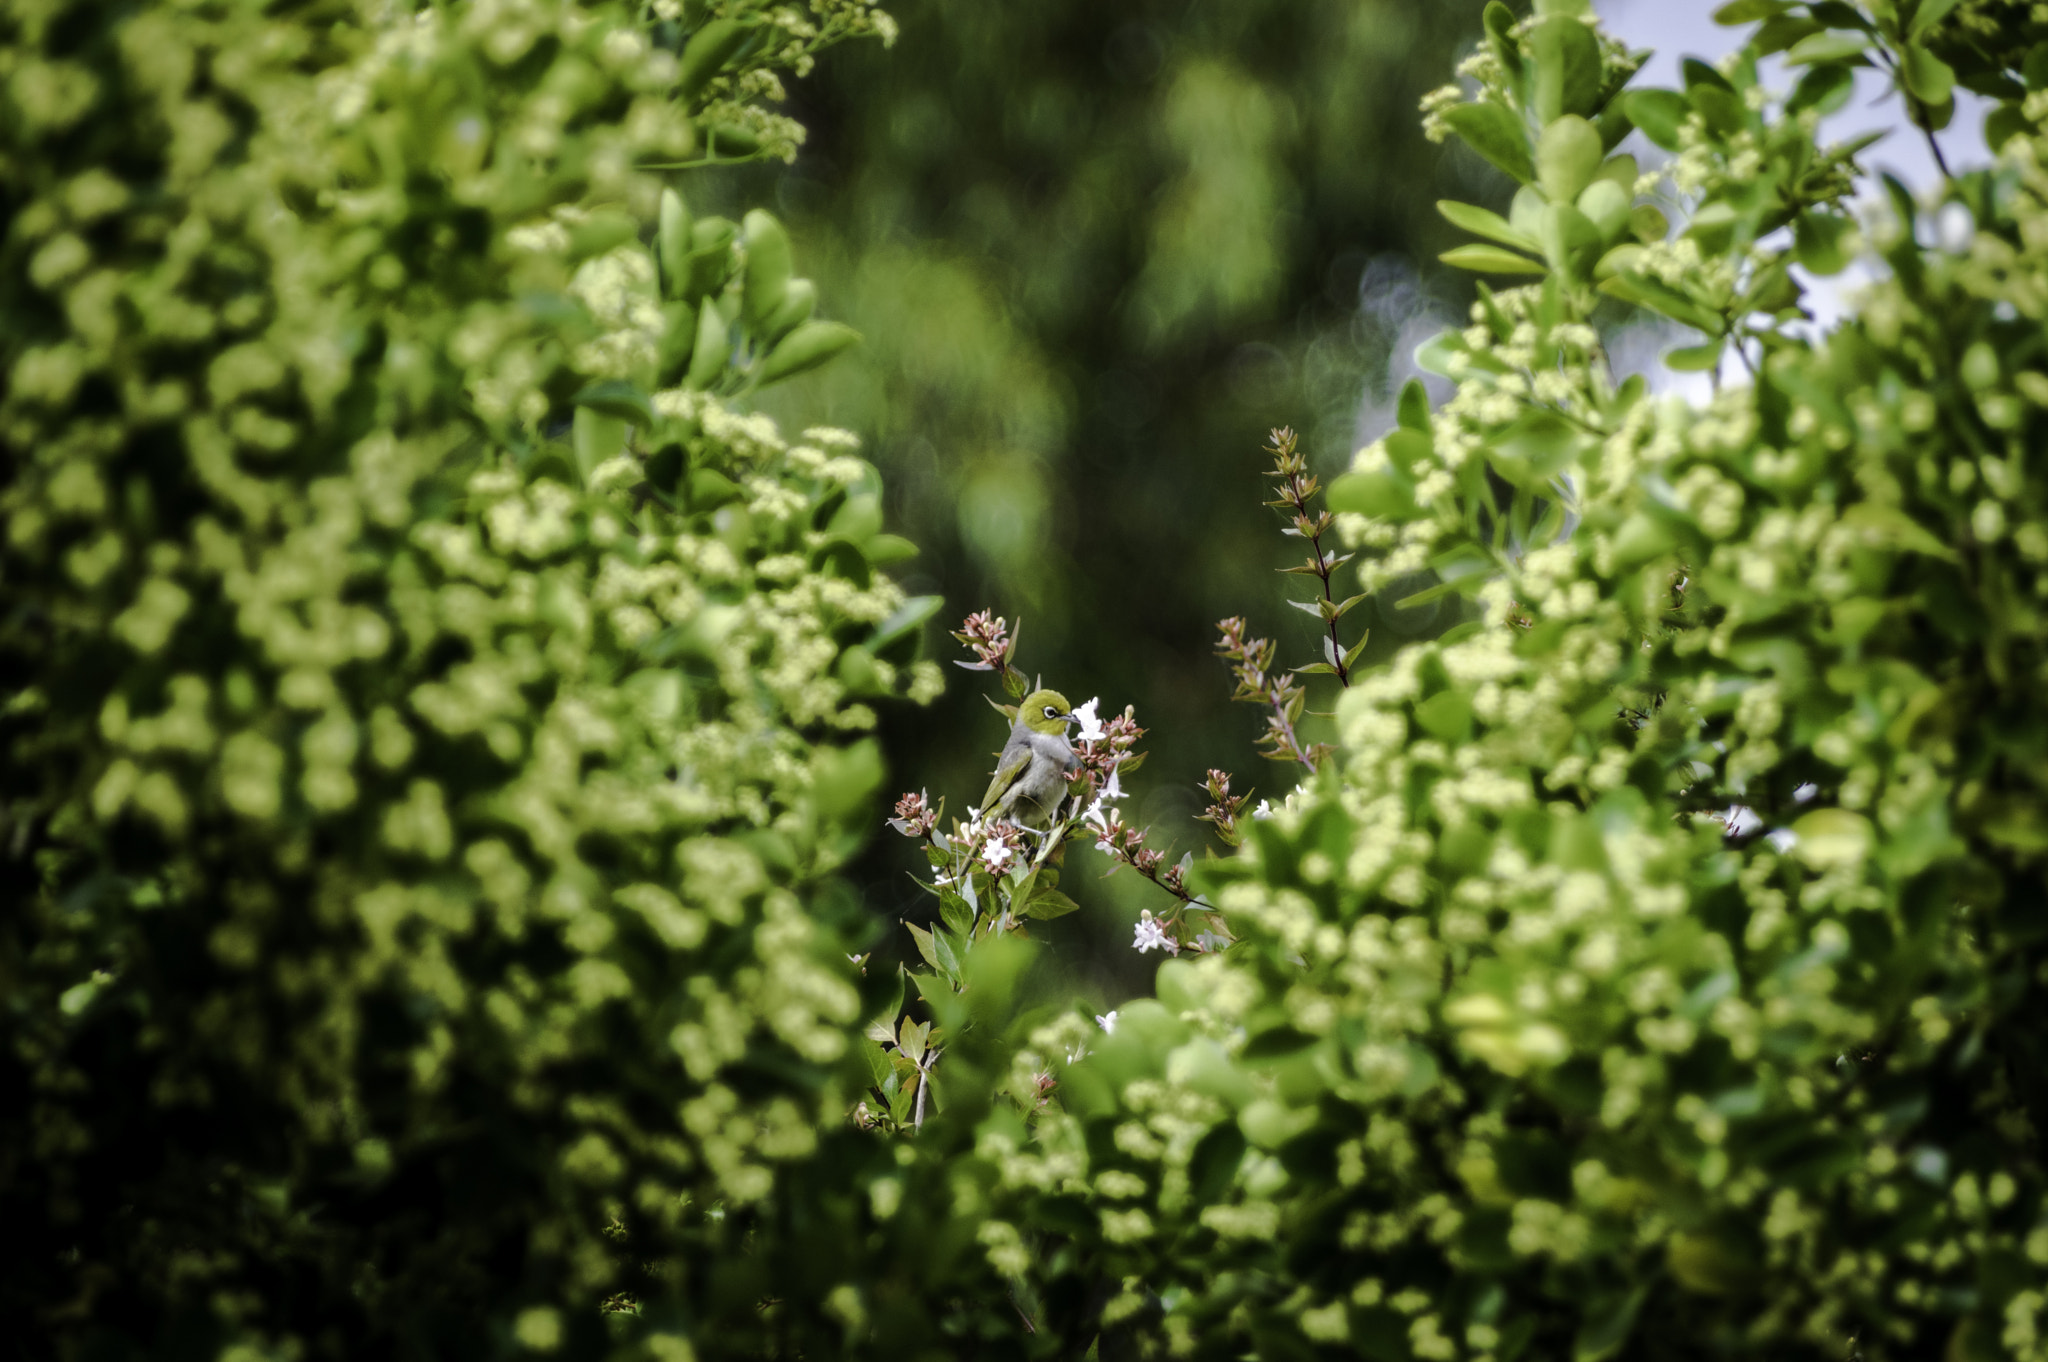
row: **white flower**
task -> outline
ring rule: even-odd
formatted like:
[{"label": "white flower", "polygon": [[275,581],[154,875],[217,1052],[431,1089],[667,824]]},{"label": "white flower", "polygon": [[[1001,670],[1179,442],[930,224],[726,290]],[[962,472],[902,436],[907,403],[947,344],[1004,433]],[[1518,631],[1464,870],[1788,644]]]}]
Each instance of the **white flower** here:
[{"label": "white flower", "polygon": [[1789,853],[1798,840],[1797,834],[1788,828],[1778,828],[1767,834],[1764,840],[1782,854]]},{"label": "white flower", "polygon": [[1098,1014],[1095,1018],[1101,1028],[1106,1033],[1113,1035],[1118,1018],[1118,1012],[1113,1009],[1106,1014]]},{"label": "white flower", "polygon": [[1098,850],[1110,851],[1107,840],[1114,822],[1114,810],[1106,810],[1105,805],[1109,802],[1123,798],[1125,792],[1121,789],[1119,772],[1113,768],[1108,782],[1098,793],[1096,797],[1082,816],[1082,822],[1098,834]]},{"label": "white flower", "polygon": [[1738,804],[1730,807],[1722,816],[1728,837],[1746,837],[1757,831],[1762,825],[1762,820],[1752,809]]},{"label": "white flower", "polygon": [[1156,947],[1177,955],[1178,945],[1154,918],[1149,910],[1144,910],[1134,930],[1134,948],[1142,954]]},{"label": "white flower", "polygon": [[1269,819],[1273,817],[1275,812],[1271,806],[1269,800],[1262,798],[1251,814],[1254,819]]},{"label": "white flower", "polygon": [[1099,696],[1077,707],[1071,712],[1072,716],[1080,725],[1079,736],[1081,740],[1091,742],[1104,740],[1106,731],[1098,719],[1097,711],[1099,703]]},{"label": "white flower", "polygon": [[1011,848],[1005,842],[993,841],[985,845],[982,851],[982,860],[992,874],[1000,874],[1005,864],[1013,855]]}]

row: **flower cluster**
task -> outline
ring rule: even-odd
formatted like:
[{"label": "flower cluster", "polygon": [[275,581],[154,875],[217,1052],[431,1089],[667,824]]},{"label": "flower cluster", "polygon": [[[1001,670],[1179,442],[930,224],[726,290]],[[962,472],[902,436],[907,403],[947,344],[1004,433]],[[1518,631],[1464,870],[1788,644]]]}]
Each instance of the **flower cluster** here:
[{"label": "flower cluster", "polygon": [[999,673],[1006,691],[1014,698],[1021,697],[1028,688],[1025,677],[1012,665],[1018,636],[1021,632],[1021,617],[1014,631],[1005,619],[985,610],[971,614],[951,636],[974,654],[974,661],[956,661],[955,665],[970,671],[993,671]]},{"label": "flower cluster", "polygon": [[936,827],[943,811],[943,799],[937,807],[930,806],[923,792],[902,795],[895,805],[893,818],[887,821],[889,826],[906,836],[916,838],[928,838]]},{"label": "flower cluster", "polygon": [[1240,795],[1231,794],[1231,776],[1224,771],[1212,768],[1208,771],[1203,788],[1210,801],[1198,820],[1213,824],[1218,837],[1225,845],[1234,847],[1240,844],[1242,836],[1237,825],[1244,805],[1250,797],[1250,792]]}]

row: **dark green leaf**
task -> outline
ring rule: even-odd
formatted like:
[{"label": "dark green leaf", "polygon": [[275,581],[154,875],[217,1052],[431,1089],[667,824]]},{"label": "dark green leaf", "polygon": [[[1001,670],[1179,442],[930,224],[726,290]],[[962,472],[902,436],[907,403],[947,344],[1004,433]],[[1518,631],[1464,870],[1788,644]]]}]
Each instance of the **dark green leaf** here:
[{"label": "dark green leaf", "polygon": [[1534,59],[1532,102],[1537,120],[1546,125],[1564,114],[1589,115],[1597,110],[1601,90],[1602,66],[1598,42],[1591,28],[1575,17],[1561,15],[1538,20],[1529,31],[1528,40]]},{"label": "dark green leaf", "polygon": [[1443,113],[1444,121],[1479,155],[1525,185],[1534,179],[1534,165],[1530,151],[1528,135],[1520,119],[1509,110],[1497,104],[1484,102],[1455,105]]},{"label": "dark green leaf", "polygon": [[1680,130],[1692,111],[1690,102],[1678,92],[1667,90],[1647,89],[1633,92],[1625,96],[1625,104],[1629,115],[1639,129],[1656,145],[1668,151],[1680,150]]},{"label": "dark green leaf", "polygon": [[649,397],[635,384],[621,379],[589,385],[574,395],[573,404],[622,421],[634,423],[644,430],[654,424],[655,418]]}]

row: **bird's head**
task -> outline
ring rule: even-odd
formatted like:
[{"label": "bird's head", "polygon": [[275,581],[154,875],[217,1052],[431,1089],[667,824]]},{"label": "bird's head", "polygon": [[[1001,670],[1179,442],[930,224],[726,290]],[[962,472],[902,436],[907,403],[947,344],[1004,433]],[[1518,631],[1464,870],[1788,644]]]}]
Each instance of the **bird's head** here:
[{"label": "bird's head", "polygon": [[1018,720],[1032,730],[1044,734],[1064,734],[1068,725],[1072,720],[1071,707],[1065,697],[1055,690],[1039,689],[1026,696],[1019,706]]}]

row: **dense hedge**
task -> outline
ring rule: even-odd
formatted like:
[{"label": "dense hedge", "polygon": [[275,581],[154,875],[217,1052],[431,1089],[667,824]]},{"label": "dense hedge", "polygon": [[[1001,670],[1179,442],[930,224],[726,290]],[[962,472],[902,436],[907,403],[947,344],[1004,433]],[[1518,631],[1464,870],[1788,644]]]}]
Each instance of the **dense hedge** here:
[{"label": "dense hedge", "polygon": [[[1760,24],[1744,54],[1667,92],[1627,90],[1637,62],[1565,0],[1522,22],[1490,6],[1485,45],[1428,115],[1522,184],[1507,218],[1453,203],[1450,220],[1488,239],[1452,262],[1526,276],[1425,352],[1459,394],[1435,413],[1412,387],[1396,429],[1329,490],[1369,590],[1428,565],[1478,618],[1356,677],[1337,702],[1338,747],[1231,855],[1188,872],[1237,944],[1190,943],[1111,1030],[1029,1000],[999,864],[962,920],[937,925],[949,987],[859,974],[866,918],[831,873],[880,814],[868,701],[935,688],[911,651],[925,612],[875,570],[908,549],[880,531],[874,476],[830,430],[788,439],[734,399],[837,348],[771,217],[695,222],[650,167],[788,147],[796,131],[758,108],[819,41],[887,25],[867,10],[584,9],[543,0],[379,18],[342,6],[199,2],[174,10],[48,6],[2,19],[7,607],[5,1053],[0,1063],[1,1310],[31,1356],[563,1352],[738,1356],[2043,1357],[2048,1228],[2041,1143],[2048,952],[2045,488],[2030,443],[2048,428],[2048,140],[2037,128],[2048,49],[2022,5],[1738,0],[1723,16]],[[1892,70],[1914,125],[1944,127],[1959,78],[1997,100],[1998,163],[1851,214],[1861,167],[1813,138],[1859,62]],[[1671,361],[1724,376],[1700,407],[1611,374],[1599,332],[1620,299],[1701,333]],[[1862,253],[1884,265],[1853,320],[1818,340],[1799,324],[1803,282]],[[874,1021],[948,1094],[920,1125],[886,1136],[858,1104],[896,1083]],[[1615,147],[1636,126],[1675,158],[1649,177]],[[1802,72],[1786,97],[1757,84],[1767,53]]]},{"label": "dense hedge", "polygon": [[935,692],[933,665],[910,662],[922,610],[874,567],[907,547],[880,534],[876,478],[842,431],[787,436],[721,398],[802,369],[850,338],[820,321],[773,219],[695,221],[644,164],[699,159],[797,131],[759,104],[820,45],[879,22],[858,4],[704,14],[539,2],[405,10],[224,0],[181,6],[34,5],[0,19],[4,350],[7,828],[0,1186],[6,1330],[27,1353],[213,1354],[230,1341],[351,1356],[401,1343],[414,1352],[602,1335],[597,1303],[644,1277],[621,1241],[666,1232],[716,1262],[735,1230],[715,1208],[749,1206],[852,1100],[837,1072],[863,1005],[847,952],[868,926],[831,872],[862,838],[881,765],[868,729],[877,697]]},{"label": "dense hedge", "polygon": [[[1047,1028],[1027,1061],[1059,1075],[1056,1107],[980,1128],[989,1191],[968,1201],[992,1262],[1085,1332],[1179,1355],[1439,1357],[2042,1357],[2048,1218],[2043,1172],[2048,723],[2041,710],[2048,533],[2036,442],[2048,428],[2042,309],[2048,193],[2037,130],[2042,47],[2017,6],[1736,4],[1723,18],[1766,21],[1735,60],[1687,64],[1685,91],[1626,93],[1638,59],[1601,35],[1582,5],[1556,0],[1525,22],[1490,6],[1487,43],[1428,113],[1521,183],[1509,217],[1447,203],[1448,217],[1488,240],[1447,260],[1536,282],[1482,296],[1467,327],[1424,351],[1459,393],[1436,413],[1411,388],[1399,424],[1329,490],[1371,588],[1428,565],[1483,615],[1354,683],[1337,704],[1340,748],[1233,857],[1196,868],[1242,944],[1161,968],[1158,1001],[1126,1005],[1110,1037]],[[1912,122],[1945,125],[1957,73],[1999,101],[2000,163],[1950,180],[1923,206],[1894,183],[1855,220],[1856,149],[1815,146],[1816,115],[1841,103],[1855,64],[1894,69]],[[1703,408],[1610,373],[1597,326],[1617,296],[1704,334],[1670,361],[1727,375]],[[1855,319],[1816,343],[1800,309],[1804,276],[1837,273],[1861,247],[1884,266]],[[1635,125],[1676,156],[1648,178],[1615,145]],[[1799,78],[1787,97],[1759,85],[1757,59],[1782,51]]]}]

